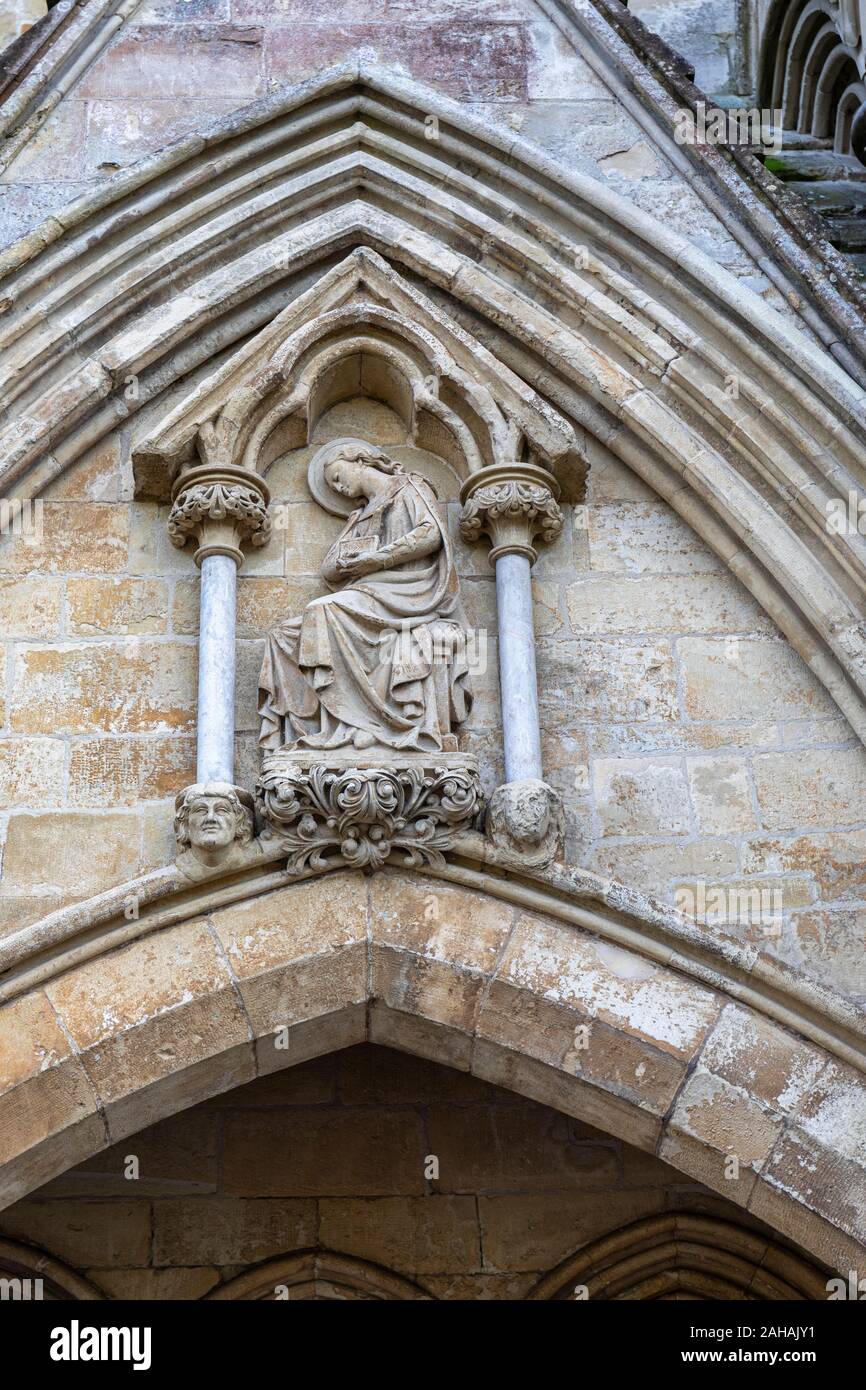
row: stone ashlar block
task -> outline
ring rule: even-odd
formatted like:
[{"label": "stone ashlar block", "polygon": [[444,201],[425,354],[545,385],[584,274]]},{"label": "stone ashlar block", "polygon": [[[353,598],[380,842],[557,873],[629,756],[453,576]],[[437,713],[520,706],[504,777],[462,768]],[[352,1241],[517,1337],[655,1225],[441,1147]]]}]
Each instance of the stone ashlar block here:
[{"label": "stone ashlar block", "polygon": [[129,104],[136,98],[189,98],[192,73],[197,94],[222,98],[249,99],[264,92],[264,78],[262,67],[262,30],[253,26],[167,24],[159,27],[129,27],[89,71],[79,89],[80,95],[88,99],[119,99]]},{"label": "stone ashlar block", "polygon": [[[236,109],[237,100],[223,99],[216,93],[205,100],[178,96],[163,100],[156,96],[131,102],[116,99],[94,100],[87,103],[87,133],[83,142],[84,170],[90,177],[109,174],[178,139],[199,133],[205,124]],[[181,7],[191,10],[196,0],[186,0]]]},{"label": "stone ashlar block", "polygon": [[854,749],[816,749],[756,755],[753,762],[756,791],[764,826],[771,831],[800,828],[820,828],[829,818],[835,826],[858,825],[863,821],[863,786],[866,779],[866,750],[860,747]]},{"label": "stone ashlar block", "polygon": [[68,619],[70,635],[89,636],[160,634],[166,632],[168,616],[168,598],[166,585],[160,581],[131,578],[108,579],[104,578],[71,578],[67,586]]},{"label": "stone ashlar block", "polygon": [[439,1158],[439,1175],[435,1182],[436,1191],[474,1193],[480,1191],[519,1192],[560,1191],[577,1184],[582,1191],[607,1190],[618,1185],[619,1162],[615,1144],[601,1142],[593,1143],[572,1136],[572,1130],[583,1131],[568,1118],[544,1107],[528,1104],[497,1107],[433,1106],[428,1115],[429,1150]]},{"label": "stone ashlar block", "polygon": [[396,1048],[418,1057],[434,1061],[455,1071],[469,1072],[473,1040],[457,1026],[432,1020],[414,1013],[391,1007],[380,999],[373,999],[369,1011],[369,1040],[384,1047]]},{"label": "stone ashlar block", "polygon": [[635,843],[615,845],[601,841],[588,858],[586,867],[592,872],[627,883],[631,887],[652,895],[664,896],[670,887],[685,876],[692,875],[708,880],[736,873],[738,869],[737,847],[729,841],[714,837],[688,842],[669,840],[651,844]]},{"label": "stone ashlar block", "polygon": [[266,30],[265,44],[268,78],[294,82],[317,74],[327,66],[354,58],[359,49],[372,50],[378,62],[403,68],[420,81],[429,83],[452,97],[477,100],[527,97],[527,55],[524,25],[483,20],[473,16],[468,19],[452,19],[445,23],[341,23],[337,25],[300,23]]},{"label": "stone ashlar block", "polygon": [[633,640],[625,642],[594,637],[570,642],[539,639],[536,650],[540,704],[546,717],[553,710],[558,721],[576,717],[605,726],[612,722],[649,720],[667,723],[679,719],[676,671],[670,644],[666,641]]},{"label": "stone ashlar block", "polygon": [[324,1246],[385,1265],[406,1274],[460,1272],[480,1267],[479,1237],[474,1197],[443,1195],[416,1197],[391,1197],[376,1199],[323,1199],[320,1203],[319,1239]]},{"label": "stone ashlar block", "polygon": [[276,1199],[224,1200],[220,1196],[159,1201],[154,1206],[154,1265],[159,1266],[249,1264],[316,1244],[316,1203],[311,1200]]},{"label": "stone ashlar block", "polygon": [[608,1192],[602,1202],[592,1202],[579,1193],[503,1195],[480,1196],[478,1200],[486,1269],[503,1271],[532,1270],[546,1272],[572,1253],[576,1247],[640,1218],[662,1212],[665,1204],[664,1192]]},{"label": "stone ashlar block", "polygon": [[68,794],[70,803],[78,806],[135,805],[141,802],[172,797],[195,780],[195,743],[192,737],[170,738],[99,737],[74,742],[71,753]]},{"label": "stone ashlar block", "polygon": [[47,811],[41,814],[13,814],[9,821],[4,859],[3,888],[5,895],[63,895],[84,898],[137,875],[140,863],[141,816],[133,812],[115,812],[96,815],[81,812]]},{"label": "stone ashlar block", "polygon": [[302,882],[218,911],[213,916],[214,928],[236,977],[243,981],[309,956],[335,951],[366,939],[367,923],[366,881],[360,873],[340,872],[310,883]]},{"label": "stone ashlar block", "polygon": [[147,1266],[150,1260],[151,1221],[148,1203],[131,1200],[87,1203],[87,1220],[82,1219],[82,1206],[74,1201],[45,1201],[34,1200],[21,1203],[0,1215],[0,1221],[4,1234],[50,1250],[54,1256],[78,1267]]},{"label": "stone ashlar block", "polygon": [[80,501],[43,502],[38,512],[35,505],[27,519],[22,514],[22,534],[7,534],[0,545],[0,571],[9,574],[105,574],[122,572],[126,567],[129,549],[130,517],[126,506]]},{"label": "stone ashlar block", "polygon": [[719,1012],[719,1000],[712,991],[698,988],[656,964],[606,942],[596,942],[577,934],[573,926],[556,923],[527,912],[519,919],[495,978],[577,1011],[585,1018],[593,1018],[638,1037],[663,1052],[688,1060],[693,1057]]},{"label": "stone ashlar block", "polygon": [[57,636],[60,630],[62,595],[62,584],[60,580],[33,576],[24,578],[0,578],[0,629],[6,638],[24,637],[32,640],[49,639]]},{"label": "stone ashlar block", "polygon": [[658,503],[623,502],[604,505],[591,505],[586,508],[590,563],[590,570],[612,575],[641,574],[700,574],[724,572],[722,562],[690,526],[667,505]]},{"label": "stone ashlar block", "polygon": [[194,725],[196,693],[197,653],[193,643],[139,641],[27,648],[18,653],[10,723],[15,731],[34,734],[135,733],[174,733],[191,731]]},{"label": "stone ashlar block", "polygon": [[386,874],[372,877],[370,888],[370,906],[375,942],[469,969],[488,973],[493,969],[514,921],[514,909],[508,904],[492,898],[480,901],[477,894],[447,885],[440,880]]},{"label": "stone ashlar block", "polygon": [[687,834],[691,829],[687,780],[682,760],[677,757],[654,756],[641,759],[597,759],[592,766],[593,789],[603,836],[653,836],[667,834]]},{"label": "stone ashlar block", "polygon": [[712,834],[736,834],[747,833],[755,828],[755,816],[746,763],[742,758],[717,756],[688,758],[687,769],[692,802],[700,832]]},{"label": "stone ashlar block", "polygon": [[743,868],[749,874],[801,872],[810,875],[815,883],[820,897],[829,902],[849,899],[862,900],[866,895],[866,831],[853,829],[849,831],[818,832],[788,840],[754,837],[744,848]]},{"label": "stone ashlar block", "polygon": [[767,1177],[770,1184],[806,1206],[861,1243],[866,1242],[866,1168],[837,1151],[835,1147],[796,1127],[792,1127],[783,1137],[767,1169]]},{"label": "stone ashlar block", "polygon": [[780,719],[833,713],[832,700],[797,653],[783,641],[739,637],[722,642],[702,637],[689,637],[679,644],[683,675],[685,707],[689,717],[697,720]]},{"label": "stone ashlar block", "polygon": [[[760,1102],[740,1084],[734,1085],[700,1065],[682,1089],[668,1124],[668,1136],[686,1135],[721,1156],[735,1156],[740,1167],[760,1171],[771,1152],[782,1129],[782,1118]],[[661,1157],[668,1156],[663,1150]]]},{"label": "stone ashlar block", "polygon": [[518,1051],[503,1047],[479,1036],[472,1049],[472,1069],[473,1075],[554,1108],[590,1126],[644,1148],[654,1149],[661,1132],[661,1121],[659,1117],[610,1092],[558,1067],[550,1066]]},{"label": "stone ashlar block", "polygon": [[701,1053],[701,1065],[733,1086],[745,1087],[756,1100],[786,1114],[798,1114],[826,1062],[826,1057],[806,1041],[787,1032],[769,1020],[734,1003],[726,1004]]},{"label": "stone ashlar block", "polygon": [[425,1138],[418,1112],[405,1107],[337,1108],[321,1106],[264,1112],[228,1113],[223,1126],[222,1190],[230,1195],[271,1197],[346,1196],[422,1195],[426,1189],[424,1174]]},{"label": "stone ashlar block", "polygon": [[77,1047],[83,1051],[149,1022],[196,999],[206,999],[231,986],[231,976],[203,919],[194,919],[175,927],[143,937],[115,951],[83,964],[51,981],[46,993]]},{"label": "stone ashlar block", "polygon": [[566,597],[569,620],[576,635],[590,634],[689,633],[697,630],[723,633],[745,633],[767,631],[769,622],[756,603],[732,576],[724,575],[646,575],[624,578],[605,576],[590,577],[568,587]]},{"label": "stone ashlar block", "polygon": [[417,1014],[424,1020],[466,1033],[472,1033],[486,977],[478,972],[460,968],[450,963],[374,945],[371,952],[372,994],[389,1008],[405,1014]]},{"label": "stone ashlar block", "polygon": [[55,806],[63,800],[64,780],[65,748],[60,740],[44,738],[15,738],[0,741],[0,805],[7,807],[21,802],[29,807]]}]

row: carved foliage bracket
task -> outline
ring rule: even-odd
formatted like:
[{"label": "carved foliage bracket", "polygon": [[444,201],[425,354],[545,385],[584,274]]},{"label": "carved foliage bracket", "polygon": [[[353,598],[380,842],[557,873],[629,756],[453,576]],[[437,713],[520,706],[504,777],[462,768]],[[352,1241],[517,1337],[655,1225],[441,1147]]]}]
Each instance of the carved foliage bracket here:
[{"label": "carved foliage bracket", "polygon": [[484,808],[477,767],[468,758],[460,757],[460,766],[446,766],[439,759],[423,764],[337,768],[279,753],[266,760],[257,789],[257,804],[270,836],[277,835],[286,845],[290,874],[333,867],[338,862],[368,871],[382,867],[392,852],[402,852],[406,866],[444,865],[444,853],[452,847],[457,837],[472,827]]}]

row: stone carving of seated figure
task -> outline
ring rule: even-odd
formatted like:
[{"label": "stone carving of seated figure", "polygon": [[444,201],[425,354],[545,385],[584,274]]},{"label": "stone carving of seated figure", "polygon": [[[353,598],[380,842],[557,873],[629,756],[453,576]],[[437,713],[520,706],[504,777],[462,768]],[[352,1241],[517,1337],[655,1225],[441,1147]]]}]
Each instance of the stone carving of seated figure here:
[{"label": "stone carving of seated figure", "polygon": [[466,631],[451,540],[437,512],[435,494],[423,477],[406,471],[379,448],[358,440],[339,439],[317,452],[308,473],[312,494],[328,511],[345,511],[345,498],[357,504],[323,562],[320,573],[333,592],[310,602],[302,615],[282,622],[268,637],[259,683],[260,742],[264,749],[381,750],[432,753],[456,750],[454,727],[465,721],[471,706]]}]

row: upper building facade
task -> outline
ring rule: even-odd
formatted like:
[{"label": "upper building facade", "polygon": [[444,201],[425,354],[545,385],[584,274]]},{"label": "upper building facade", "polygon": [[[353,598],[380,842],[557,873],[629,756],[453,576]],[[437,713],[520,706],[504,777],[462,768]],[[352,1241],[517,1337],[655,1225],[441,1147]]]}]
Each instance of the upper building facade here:
[{"label": "upper building facade", "polygon": [[17,1272],[48,1256],[54,1297],[555,1297],[826,1298],[830,1280],[862,1268],[865,1230],[866,643],[866,360],[862,25],[857,6],[706,6],[703,10],[567,0],[345,4],[336,18],[301,0],[61,0],[0,52],[1,631],[0,1110],[0,1266]]}]

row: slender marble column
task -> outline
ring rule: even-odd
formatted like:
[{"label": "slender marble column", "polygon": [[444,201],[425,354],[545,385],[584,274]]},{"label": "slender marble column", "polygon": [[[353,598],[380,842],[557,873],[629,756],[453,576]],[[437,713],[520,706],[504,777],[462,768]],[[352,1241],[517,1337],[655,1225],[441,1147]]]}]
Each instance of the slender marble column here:
[{"label": "slender marble column", "polygon": [[553,541],[561,530],[562,516],[556,500],[560,489],[552,475],[533,465],[517,463],[491,466],[470,477],[460,493],[464,506],[460,529],[465,540],[473,541],[486,532],[492,541],[490,556],[496,572],[498,642],[506,783],[529,778],[542,779],[535,645],[531,587],[531,567],[537,556],[534,541],[539,533],[545,541]]},{"label": "slender marble column", "polygon": [[201,570],[197,750],[197,784],[234,784],[234,723],[236,599],[237,571],[243,559],[242,542],[264,545],[270,533],[267,487],[258,475],[236,467],[207,465],[187,471],[176,482],[168,525],[171,541],[181,548],[192,534],[199,541],[194,560]]},{"label": "slender marble column", "polygon": [[525,554],[505,551],[496,559],[496,578],[499,662],[506,781],[542,776],[534,628],[532,606],[530,560]]},{"label": "slender marble column", "polygon": [[200,783],[221,782],[234,783],[235,642],[237,565],[233,556],[211,552],[201,563],[200,629],[199,638],[197,759],[196,781]]}]

